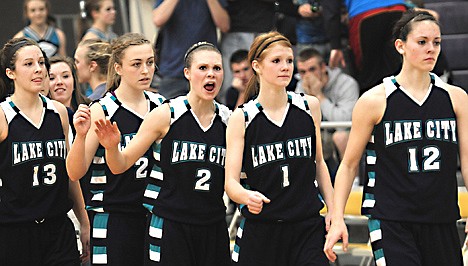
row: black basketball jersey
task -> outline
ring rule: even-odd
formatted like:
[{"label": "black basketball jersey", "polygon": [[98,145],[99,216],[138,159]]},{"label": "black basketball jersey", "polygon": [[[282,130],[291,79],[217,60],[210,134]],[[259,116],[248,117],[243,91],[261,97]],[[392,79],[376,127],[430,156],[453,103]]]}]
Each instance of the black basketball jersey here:
[{"label": "black basketball jersey", "polygon": [[460,218],[457,202],[457,182],[456,178],[458,147],[457,122],[449,94],[443,87],[442,82],[436,75],[431,74],[431,84],[426,96],[421,102],[414,98],[403,89],[396,81],[394,77],[384,78],[385,91],[387,96],[385,111],[381,122],[374,127],[373,138],[366,150],[366,169],[368,180],[363,196],[362,213],[376,219],[381,219],[408,222],[437,223],[452,222]]},{"label": "black basketball jersey", "polygon": [[226,145],[225,136],[227,121],[231,111],[225,106],[214,102],[215,114],[211,123],[208,128],[203,127],[194,113],[191,109],[186,96],[181,96],[169,101],[171,113],[171,122],[170,129],[162,140],[160,146],[154,145],[154,155],[159,167],[159,174],[148,179],[148,185],[145,192],[145,207],[155,215],[178,222],[193,224],[210,224],[225,219],[225,206],[222,198],[224,191],[224,168],[226,152]]},{"label": "black basketball jersey", "polygon": [[66,171],[65,162],[67,149],[60,116],[52,101],[40,95],[43,102],[42,120],[39,125],[34,125],[31,120],[22,113],[8,96],[0,105],[4,112],[8,125],[8,135],[4,141],[0,143],[0,223],[13,223],[30,222],[65,215],[71,208],[72,204],[68,197],[68,189],[69,179]]},{"label": "black basketball jersey", "polygon": [[[120,212],[131,213],[138,212],[143,213],[146,211],[142,207],[142,198],[146,183],[145,179],[150,175],[153,170],[153,164],[150,159],[151,153],[151,148],[131,167],[127,171],[116,175],[111,172],[105,161],[105,148],[99,145],[91,165],[86,174],[81,180],[87,210],[99,212]],[[119,146],[121,150],[128,144],[137,132],[144,118],[139,114],[118,100],[114,93],[107,92],[104,97],[97,101],[102,107],[106,118],[113,122],[117,122],[121,135],[121,142]],[[150,111],[163,103],[164,99],[161,95],[146,91],[144,91],[147,102],[149,111]]]},{"label": "black basketball jersey", "polygon": [[306,100],[303,95],[288,92],[288,107],[281,125],[274,123],[263,110],[261,104],[255,99],[248,102],[242,108],[244,112],[246,124],[243,160],[243,169],[247,177],[243,181],[247,188],[260,192],[272,201],[264,205],[261,213],[257,215],[251,214],[247,208],[242,208],[242,214],[249,219],[268,220],[296,221],[319,215],[319,211],[323,206],[315,180],[316,174],[316,145],[315,124]]}]

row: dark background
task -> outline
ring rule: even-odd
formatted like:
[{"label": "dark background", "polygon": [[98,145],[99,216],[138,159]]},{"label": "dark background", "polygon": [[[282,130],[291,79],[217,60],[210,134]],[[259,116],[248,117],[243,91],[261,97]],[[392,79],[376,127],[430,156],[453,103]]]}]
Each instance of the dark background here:
[{"label": "dark background", "polygon": [[[86,25],[82,20],[80,14],[79,0],[49,0],[51,6],[51,10],[50,14],[57,20],[57,26],[64,31],[67,39],[67,56],[73,56],[74,50],[81,37],[82,31],[82,24]],[[23,0],[16,0],[12,1],[1,1],[0,14],[0,48],[11,38],[26,25],[23,15]],[[120,35],[123,33],[127,22],[123,23],[122,14],[122,10],[126,11],[128,4],[126,0],[115,0],[114,3],[117,11],[115,25],[114,23],[113,31]]]}]

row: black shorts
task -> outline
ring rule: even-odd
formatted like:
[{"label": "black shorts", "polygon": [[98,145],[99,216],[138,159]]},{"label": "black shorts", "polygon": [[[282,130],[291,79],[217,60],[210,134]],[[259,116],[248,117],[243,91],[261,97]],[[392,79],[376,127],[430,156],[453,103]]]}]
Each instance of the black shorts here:
[{"label": "black shorts", "polygon": [[144,245],[144,238],[146,227],[146,214],[134,213],[130,214],[114,213],[98,213],[90,211],[89,214],[91,228],[90,237],[90,242],[91,260],[92,264],[105,265],[105,264],[118,266],[121,265],[143,265]]},{"label": "black shorts", "polygon": [[429,266],[439,266],[443,265],[458,266],[462,266],[461,246],[457,230],[456,223],[439,224],[419,223],[399,222],[373,219],[369,219],[368,223],[372,247],[375,261],[377,266],[382,265]]},{"label": "black shorts", "polygon": [[65,215],[60,217],[38,221],[29,222],[6,225],[0,225],[0,265],[24,265],[47,266],[79,266],[80,262],[75,229],[71,220]]},{"label": "black shorts", "polygon": [[224,220],[211,225],[200,225],[186,224],[169,220],[153,215],[148,218],[148,229],[146,237],[146,244],[145,265],[172,266],[186,266],[207,265],[226,266],[230,265],[229,244],[229,237],[226,223]]},{"label": "black shorts", "polygon": [[303,221],[293,222],[260,222],[243,219],[239,227],[232,257],[233,265],[252,266],[289,266],[328,266],[329,262],[323,251],[325,240],[325,225],[323,217],[315,217]]}]

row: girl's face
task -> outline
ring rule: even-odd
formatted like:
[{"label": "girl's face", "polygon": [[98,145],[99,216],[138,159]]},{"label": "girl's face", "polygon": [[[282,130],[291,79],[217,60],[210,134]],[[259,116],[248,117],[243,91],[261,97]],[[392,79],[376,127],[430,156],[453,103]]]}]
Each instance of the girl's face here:
[{"label": "girl's face", "polygon": [[220,54],[215,51],[203,50],[193,51],[192,63],[190,68],[184,68],[184,74],[190,84],[190,90],[197,94],[201,98],[207,100],[214,100],[219,91],[223,81],[223,75],[222,58]]},{"label": "girl's face", "polygon": [[74,57],[76,68],[79,83],[85,83],[90,81],[91,77],[90,65],[87,60],[86,55],[88,48],[84,46],[80,45],[76,49]]},{"label": "girl's face", "polygon": [[103,0],[105,1],[101,1],[101,5],[99,10],[97,11],[96,16],[95,18],[102,21],[104,24],[110,26],[114,24],[116,15],[116,11],[115,9],[113,0]]},{"label": "girl's face", "polygon": [[408,35],[406,42],[401,43],[401,52],[403,55],[404,62],[409,64],[415,68],[425,71],[431,71],[434,67],[441,50],[441,35],[439,26],[435,23],[431,21],[422,21],[418,22],[414,22],[412,26],[412,30]]},{"label": "girl's face", "polygon": [[21,48],[16,52],[15,70],[8,69],[7,67],[6,72],[7,76],[14,81],[15,87],[15,92],[19,90],[23,90],[39,94],[44,88],[46,80],[48,82],[46,75],[47,75],[47,72],[45,64],[45,60],[42,52],[38,46],[34,45],[29,45]]},{"label": "girl's face", "polygon": [[31,24],[37,25],[41,25],[47,23],[47,19],[48,11],[45,2],[40,0],[30,0],[26,5],[26,15],[29,20],[30,20]]},{"label": "girl's face", "polygon": [[263,52],[263,59],[260,61],[254,60],[252,64],[253,69],[256,71],[260,78],[260,84],[271,85],[277,87],[285,88],[288,85],[292,78],[294,65],[293,64],[293,52],[291,48],[282,45],[277,43],[278,44],[273,44]]},{"label": "girl's face", "polygon": [[70,106],[72,96],[74,89],[74,81],[73,77],[72,72],[68,64],[64,62],[59,62],[51,65],[50,72],[50,89],[49,93],[51,98],[60,102],[66,106]]},{"label": "girl's face", "polygon": [[153,76],[155,69],[155,60],[153,50],[151,44],[143,44],[141,45],[132,45],[125,49],[123,55],[121,64],[115,64],[114,66],[116,71],[121,77],[121,84],[135,89],[142,90],[148,90],[150,86]]}]

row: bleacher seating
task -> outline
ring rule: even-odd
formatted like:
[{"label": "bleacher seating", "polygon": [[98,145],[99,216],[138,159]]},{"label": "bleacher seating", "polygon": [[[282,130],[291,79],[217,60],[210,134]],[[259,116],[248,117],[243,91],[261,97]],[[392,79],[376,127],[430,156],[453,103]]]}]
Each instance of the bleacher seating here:
[{"label": "bleacher seating", "polygon": [[431,9],[437,11],[440,16],[440,20],[442,36],[442,49],[446,57],[449,67],[452,72],[452,83],[463,88],[468,92],[468,60],[466,60],[466,56],[468,53],[468,47],[466,44],[468,40],[468,0],[461,1],[451,0],[450,1],[442,0],[431,0],[429,1],[425,1],[425,8]]}]

